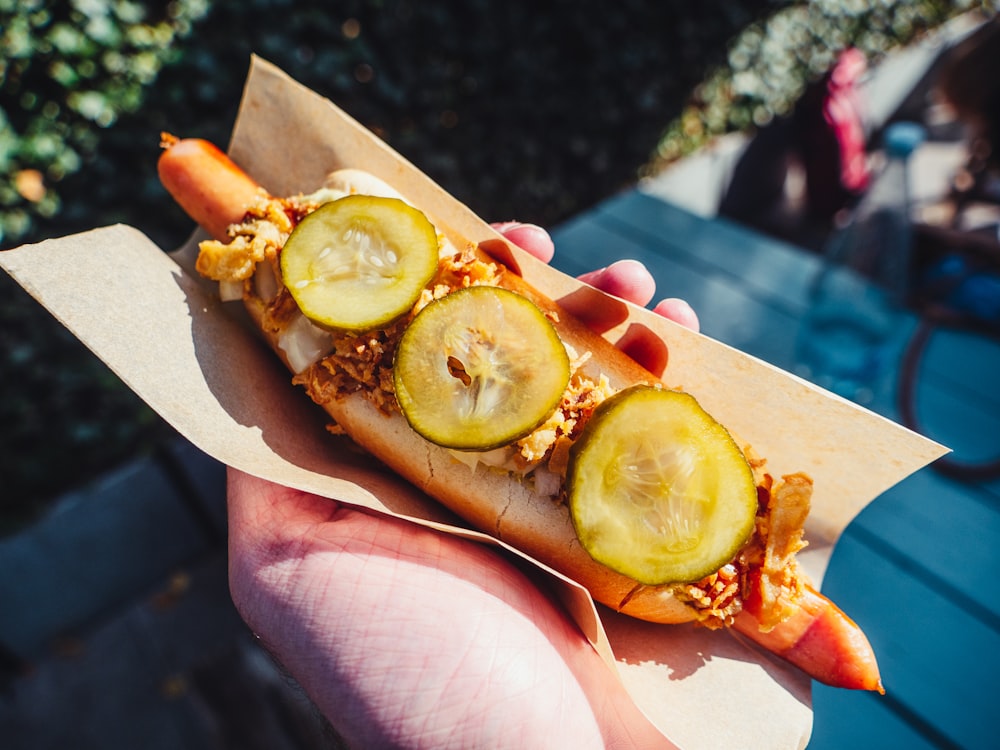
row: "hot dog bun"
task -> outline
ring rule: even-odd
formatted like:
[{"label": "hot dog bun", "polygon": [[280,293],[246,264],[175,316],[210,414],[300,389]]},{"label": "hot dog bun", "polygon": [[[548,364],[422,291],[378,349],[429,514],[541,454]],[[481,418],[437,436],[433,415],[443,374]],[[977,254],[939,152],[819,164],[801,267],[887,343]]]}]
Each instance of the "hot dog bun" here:
[{"label": "hot dog bun", "polygon": [[[696,619],[696,611],[675,598],[670,586],[646,587],[594,561],[579,542],[565,506],[538,494],[527,484],[508,473],[480,465],[474,469],[415,433],[399,413],[385,414],[359,393],[316,402],[360,445],[400,475],[435,498],[477,528],[498,537],[586,587],[597,601],[631,616],[660,623],[682,623]],[[501,284],[530,298],[542,310],[551,313],[560,338],[579,352],[592,352],[590,367],[604,373],[616,387],[635,382],[657,383],[657,378],[602,338],[560,310],[558,305],[511,274],[506,274]],[[360,169],[343,169],[330,174],[324,187],[349,193],[406,199],[388,185]],[[247,299],[247,310],[276,353],[292,368],[279,344],[281,332],[265,325],[265,305]]]}]

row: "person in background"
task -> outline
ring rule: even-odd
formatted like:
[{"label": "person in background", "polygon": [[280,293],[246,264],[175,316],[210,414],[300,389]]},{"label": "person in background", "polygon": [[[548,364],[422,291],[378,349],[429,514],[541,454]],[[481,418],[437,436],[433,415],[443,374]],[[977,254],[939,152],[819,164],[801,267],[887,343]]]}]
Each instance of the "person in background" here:
[{"label": "person in background", "polygon": [[866,150],[866,107],[858,85],[868,66],[863,52],[849,47],[839,54],[835,63],[821,78],[808,85],[789,116],[777,118],[757,131],[740,156],[719,206],[719,214],[773,235],[793,241],[803,247],[819,250],[841,212],[855,204],[869,187],[870,175]]}]

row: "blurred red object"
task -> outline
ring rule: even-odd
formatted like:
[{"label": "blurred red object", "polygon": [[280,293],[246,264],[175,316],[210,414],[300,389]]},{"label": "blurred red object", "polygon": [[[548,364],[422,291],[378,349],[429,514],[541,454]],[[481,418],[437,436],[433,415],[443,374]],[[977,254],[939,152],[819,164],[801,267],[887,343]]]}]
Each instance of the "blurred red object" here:
[{"label": "blurred red object", "polygon": [[828,221],[839,211],[851,204],[864,193],[869,184],[870,176],[866,155],[865,106],[857,83],[868,68],[863,52],[850,47],[840,53],[835,64],[820,80],[810,86],[797,103],[793,118],[800,156],[805,172],[806,209],[812,218]]}]

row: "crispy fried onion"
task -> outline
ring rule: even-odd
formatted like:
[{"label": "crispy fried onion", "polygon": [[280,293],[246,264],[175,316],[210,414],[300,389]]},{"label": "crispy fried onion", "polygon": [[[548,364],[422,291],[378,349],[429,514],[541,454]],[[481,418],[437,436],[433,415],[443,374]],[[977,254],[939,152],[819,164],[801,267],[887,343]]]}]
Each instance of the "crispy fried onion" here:
[{"label": "crispy fried onion", "polygon": [[758,534],[763,550],[756,549],[754,553],[761,555],[758,566],[748,581],[750,588],[748,594],[753,600],[761,630],[768,631],[791,615],[796,609],[796,603],[801,597],[806,577],[796,558],[796,553],[808,544],[803,538],[805,521],[809,513],[813,484],[811,478],[803,474],[784,475],[771,491],[763,513],[757,515]]},{"label": "crispy fried onion", "polygon": [[230,226],[228,230],[229,240],[225,242],[217,240],[207,240],[200,243],[196,269],[203,276],[221,282],[234,282],[243,281],[252,277],[258,265],[269,256],[274,257],[287,238],[296,223],[307,213],[319,206],[303,197],[288,199],[279,199],[269,196],[261,190],[248,208],[242,222]]},{"label": "crispy fried onion", "polygon": [[744,607],[752,607],[763,631],[770,630],[793,613],[807,579],[794,555],[807,545],[803,537],[805,520],[809,512],[813,481],[804,474],[786,475],[776,482],[772,476],[764,471],[764,462],[748,448],[744,450],[754,471],[758,492],[758,508],[751,538],[734,559],[718,571],[695,583],[673,585],[673,594],[696,610],[701,624],[713,629],[729,626]]}]

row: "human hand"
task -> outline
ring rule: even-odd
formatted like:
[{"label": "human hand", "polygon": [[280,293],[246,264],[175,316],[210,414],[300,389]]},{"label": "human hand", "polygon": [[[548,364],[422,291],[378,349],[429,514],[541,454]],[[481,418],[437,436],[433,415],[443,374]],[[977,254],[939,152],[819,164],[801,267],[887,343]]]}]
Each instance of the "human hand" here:
[{"label": "human hand", "polygon": [[[356,509],[229,470],[230,585],[235,604],[250,627],[301,686],[349,745],[359,747],[547,747],[555,740],[564,747],[670,747],[640,714],[626,691],[565,612],[521,569],[493,548],[391,517]],[[653,297],[654,283],[642,264],[623,261],[584,277],[591,284],[643,306]],[[552,257],[552,239],[538,227],[510,223],[497,227],[511,240],[546,262]],[[682,324],[697,328],[697,319],[685,303],[672,299],[654,309]]]},{"label": "human hand", "polygon": [[[607,293],[643,306],[647,305],[655,294],[655,282],[646,267],[634,260],[622,260],[611,265],[582,275],[579,279]],[[554,244],[548,232],[538,226],[513,222],[494,225],[506,238],[541,260],[550,262],[554,254]],[[652,308],[654,312],[695,331],[699,330],[699,321],[697,315],[686,301],[675,298],[667,298],[659,302]]]}]

